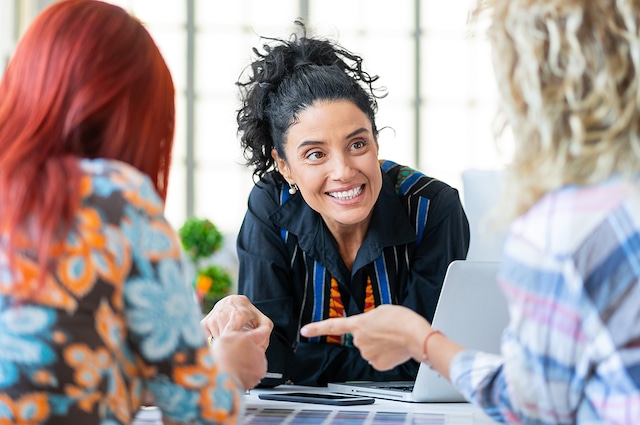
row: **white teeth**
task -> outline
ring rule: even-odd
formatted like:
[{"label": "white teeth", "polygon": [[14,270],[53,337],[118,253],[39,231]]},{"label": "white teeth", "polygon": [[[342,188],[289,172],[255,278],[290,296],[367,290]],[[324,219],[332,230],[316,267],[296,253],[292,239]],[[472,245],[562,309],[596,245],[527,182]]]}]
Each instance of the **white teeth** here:
[{"label": "white teeth", "polygon": [[361,194],[362,190],[362,186],[358,186],[357,188],[351,189],[347,191],[337,192],[333,192],[329,193],[329,195],[337,199],[342,200],[349,200],[354,198]]}]

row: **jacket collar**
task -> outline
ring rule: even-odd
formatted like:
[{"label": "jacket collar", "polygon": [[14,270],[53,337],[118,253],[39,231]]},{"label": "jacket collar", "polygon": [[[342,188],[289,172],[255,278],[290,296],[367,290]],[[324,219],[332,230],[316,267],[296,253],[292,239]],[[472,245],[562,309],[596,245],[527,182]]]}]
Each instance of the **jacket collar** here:
[{"label": "jacket collar", "polygon": [[[384,247],[408,244],[416,241],[416,233],[409,220],[394,187],[394,183],[387,174],[383,172],[382,177],[383,184],[379,197],[375,204],[369,230],[358,253],[353,268],[353,272],[378,258]],[[276,225],[296,236],[300,247],[307,255],[324,263],[328,268],[330,263],[338,263],[339,255],[332,238],[320,215],[309,207],[299,193],[290,198],[272,214],[271,218]]]}]

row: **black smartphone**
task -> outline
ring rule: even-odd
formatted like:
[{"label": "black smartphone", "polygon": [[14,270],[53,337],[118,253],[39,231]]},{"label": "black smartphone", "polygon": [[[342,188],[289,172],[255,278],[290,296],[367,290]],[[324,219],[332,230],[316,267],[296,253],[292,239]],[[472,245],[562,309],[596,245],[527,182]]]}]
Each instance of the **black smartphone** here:
[{"label": "black smartphone", "polygon": [[346,406],[353,405],[360,405],[373,404],[376,399],[369,397],[324,393],[296,392],[282,393],[274,392],[272,393],[262,393],[258,394],[259,399],[268,400],[288,401],[321,404]]}]

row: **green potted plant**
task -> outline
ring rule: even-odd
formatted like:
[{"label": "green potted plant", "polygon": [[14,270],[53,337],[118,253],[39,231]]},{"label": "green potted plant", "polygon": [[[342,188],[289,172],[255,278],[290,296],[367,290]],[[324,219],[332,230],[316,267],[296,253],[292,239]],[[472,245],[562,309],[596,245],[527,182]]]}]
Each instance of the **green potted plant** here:
[{"label": "green potted plant", "polygon": [[193,282],[194,289],[203,314],[208,313],[213,305],[220,299],[229,294],[232,287],[232,279],[230,273],[222,267],[214,264],[204,264],[212,255],[222,247],[223,235],[209,219],[189,218],[178,231],[183,248],[194,266],[196,275]]}]

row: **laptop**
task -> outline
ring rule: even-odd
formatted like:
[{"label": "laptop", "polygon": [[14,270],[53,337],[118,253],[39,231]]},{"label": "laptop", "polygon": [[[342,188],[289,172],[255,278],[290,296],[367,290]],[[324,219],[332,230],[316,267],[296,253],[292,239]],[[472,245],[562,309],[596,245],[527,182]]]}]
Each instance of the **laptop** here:
[{"label": "laptop", "polygon": [[[449,265],[444,280],[442,289],[432,323],[433,328],[441,331],[449,338],[466,347],[492,353],[499,353],[502,332],[509,322],[509,315],[505,298],[496,280],[498,262],[487,262],[456,260]],[[333,392],[411,402],[465,402],[463,397],[448,380],[432,369],[426,363],[421,363],[416,377],[415,382],[397,381],[382,382],[360,381],[336,382],[328,384],[328,389]]]}]

